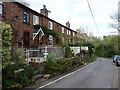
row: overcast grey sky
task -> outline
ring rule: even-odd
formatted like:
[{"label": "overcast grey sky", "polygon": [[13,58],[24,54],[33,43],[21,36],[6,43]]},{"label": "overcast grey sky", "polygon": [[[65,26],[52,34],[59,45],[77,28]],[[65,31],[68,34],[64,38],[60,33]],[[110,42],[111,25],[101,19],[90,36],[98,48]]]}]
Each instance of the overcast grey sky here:
[{"label": "overcast grey sky", "polygon": [[43,4],[45,4],[48,10],[52,11],[51,12],[48,17],[64,25],[68,21],[70,21],[71,25],[71,29],[76,30],[76,29],[81,27],[85,29],[86,31],[91,32],[94,34],[92,35],[99,36],[107,35],[112,34],[109,32],[117,32],[117,30],[110,28],[109,23],[113,22],[112,21],[110,18],[110,16],[114,14],[117,11],[118,3],[119,0],[89,0],[94,16],[96,22],[99,30],[99,34],[98,32],[93,21],[89,8],[87,2],[87,0],[25,0],[28,1],[30,3],[30,7],[34,10],[38,12],[40,12],[40,9],[43,8]]}]

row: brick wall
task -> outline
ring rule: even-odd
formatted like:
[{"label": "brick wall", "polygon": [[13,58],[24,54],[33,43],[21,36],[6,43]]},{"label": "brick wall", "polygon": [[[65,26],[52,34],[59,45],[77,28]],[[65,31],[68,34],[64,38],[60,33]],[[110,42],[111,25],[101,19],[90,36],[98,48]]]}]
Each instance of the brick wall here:
[{"label": "brick wall", "polygon": [[[3,12],[4,10],[3,17],[4,21],[9,24],[10,24],[13,30],[13,39],[12,41],[15,46],[16,44],[17,43],[22,42],[22,45],[24,45],[23,34],[25,32],[29,32],[30,34],[30,47],[32,47],[32,43],[34,42],[33,39],[33,34],[34,30],[33,23],[33,15],[39,16],[39,24],[44,25],[48,27],[48,22],[51,21],[53,25],[53,31],[54,29],[56,33],[57,31],[57,36],[59,36],[60,35],[62,31],[62,27],[64,27],[64,32],[67,33],[67,29],[68,29],[73,32],[74,32],[74,31],[70,29],[65,26],[64,26],[53,20],[38,13],[39,12],[34,11],[31,9],[18,3],[12,2],[5,2],[3,3],[4,7]],[[30,15],[30,23],[24,23],[23,20],[23,12],[28,12]],[[44,35],[41,40],[42,41],[37,42],[40,43],[42,43],[43,47],[44,45],[48,45],[48,39],[47,35]],[[57,44],[57,38],[54,38],[53,41],[53,45],[56,46]],[[71,33],[71,40],[75,39],[76,38],[72,36],[73,34]]]}]

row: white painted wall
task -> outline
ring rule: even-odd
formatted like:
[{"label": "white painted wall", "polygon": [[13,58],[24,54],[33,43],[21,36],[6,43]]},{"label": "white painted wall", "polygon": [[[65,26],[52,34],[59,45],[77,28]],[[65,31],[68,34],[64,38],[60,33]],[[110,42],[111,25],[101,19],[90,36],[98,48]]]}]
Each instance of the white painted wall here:
[{"label": "white painted wall", "polygon": [[88,51],[88,47],[86,46],[82,46],[80,50],[80,48],[81,47],[70,47],[72,51],[73,49],[73,52],[75,55],[81,52],[79,51],[81,50],[85,50]]}]

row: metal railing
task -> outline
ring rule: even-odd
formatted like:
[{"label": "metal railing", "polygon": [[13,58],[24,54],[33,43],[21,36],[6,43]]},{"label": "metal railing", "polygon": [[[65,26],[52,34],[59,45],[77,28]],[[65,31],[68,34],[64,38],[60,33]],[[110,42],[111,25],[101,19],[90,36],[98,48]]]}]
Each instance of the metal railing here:
[{"label": "metal railing", "polygon": [[[28,62],[32,60],[32,62],[33,61],[44,62],[46,58],[46,54],[48,58],[49,57],[53,59],[64,58],[65,56],[65,48],[61,47],[40,47],[36,49],[27,49],[26,52],[26,58]],[[37,59],[35,60],[32,59]]]}]

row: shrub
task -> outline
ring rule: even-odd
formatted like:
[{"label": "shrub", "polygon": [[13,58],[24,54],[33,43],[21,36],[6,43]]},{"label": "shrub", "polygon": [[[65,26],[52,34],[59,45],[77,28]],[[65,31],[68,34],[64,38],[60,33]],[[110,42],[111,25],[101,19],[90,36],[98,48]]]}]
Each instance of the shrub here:
[{"label": "shrub", "polygon": [[65,49],[65,56],[66,58],[70,58],[70,57],[74,56],[74,54],[72,50],[71,50],[69,46],[66,46]]},{"label": "shrub", "polygon": [[48,78],[50,78],[59,74],[63,73],[72,68],[75,66],[76,67],[77,65],[77,67],[84,64],[85,63],[93,62],[95,59],[96,58],[92,58],[81,61],[79,57],[73,57],[75,58],[70,58],[58,59],[54,60],[51,58],[47,58],[45,66],[45,73],[44,71],[45,76],[43,77]]},{"label": "shrub", "polygon": [[[32,67],[30,66],[25,66],[27,67],[23,66],[22,66],[14,64],[12,64],[8,65],[5,69],[3,69],[2,73],[3,71],[3,75],[2,79],[3,83],[2,82],[3,86],[3,89],[5,87],[9,88],[13,88],[17,87],[20,88],[18,87],[23,87],[28,85],[32,83],[34,83],[33,77],[34,75],[34,71]],[[24,71],[19,71],[22,67]],[[17,70],[19,72],[14,72]]]},{"label": "shrub", "polygon": [[12,38],[12,30],[10,26],[11,25],[4,24],[0,22],[0,24],[3,24],[1,25],[0,26],[1,31],[2,29],[2,68],[4,68],[8,65],[9,65],[11,58],[10,52],[11,50],[11,42],[10,42]]},{"label": "shrub", "polygon": [[45,67],[45,74],[51,74],[51,77],[59,74],[64,72],[69,69],[72,65],[72,60],[70,59],[62,59],[52,60],[51,58],[47,58],[46,64]]}]

